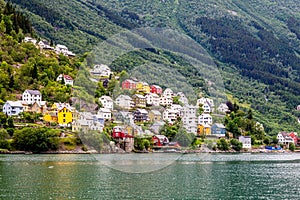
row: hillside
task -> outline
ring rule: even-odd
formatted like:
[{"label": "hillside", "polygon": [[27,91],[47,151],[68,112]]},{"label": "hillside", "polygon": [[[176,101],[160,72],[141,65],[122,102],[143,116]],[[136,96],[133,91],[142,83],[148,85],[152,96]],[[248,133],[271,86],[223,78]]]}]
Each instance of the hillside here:
[{"label": "hillside", "polygon": [[[30,1],[12,0],[22,12],[27,13],[37,34],[54,42],[65,44],[74,52],[81,53],[92,50],[96,44],[122,31],[142,27],[169,27],[189,36],[204,47],[213,57],[222,75],[229,100],[238,101],[247,109],[251,107],[254,111],[254,117],[264,125],[267,132],[273,134],[283,130],[288,131],[296,131],[300,129],[297,119],[300,115],[294,108],[299,104],[300,84],[299,74],[300,68],[300,27],[299,4],[294,0],[257,1],[253,0],[248,1],[234,0],[222,1],[212,0],[200,2],[195,0],[187,1],[170,0],[138,1],[128,0],[130,1],[66,0],[49,1],[35,0]],[[167,52],[158,54],[154,51],[148,50],[143,50],[126,55],[111,65],[114,69],[120,71],[125,68],[130,70],[135,66],[141,65],[148,61],[169,64],[186,77],[194,87],[203,86],[203,81],[195,82],[201,78],[199,74],[191,69],[189,65],[183,62],[174,62],[174,57]]]}]

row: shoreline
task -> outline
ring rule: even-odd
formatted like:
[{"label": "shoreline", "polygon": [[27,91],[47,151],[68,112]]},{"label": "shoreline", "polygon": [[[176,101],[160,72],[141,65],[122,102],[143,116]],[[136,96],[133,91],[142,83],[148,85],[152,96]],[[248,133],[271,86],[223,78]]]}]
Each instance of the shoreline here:
[{"label": "shoreline", "polygon": [[[231,151],[233,150],[226,151],[222,151],[216,150],[218,151],[210,150],[181,150],[174,152],[164,151],[160,151],[142,152],[151,154],[153,153],[155,154],[162,153],[168,153],[189,154],[210,153],[214,154],[215,153],[219,154],[226,153],[234,154],[243,153],[257,154],[258,153],[300,153],[300,150],[293,151],[287,150],[277,150],[257,149],[251,149],[253,150],[243,151]],[[98,152],[94,150],[86,151],[48,151],[36,153],[28,151],[12,151],[0,150],[0,154],[21,155],[29,155],[36,154],[34,155],[45,154],[140,154],[141,152],[133,152],[135,151],[129,152],[104,152],[98,153]]]}]

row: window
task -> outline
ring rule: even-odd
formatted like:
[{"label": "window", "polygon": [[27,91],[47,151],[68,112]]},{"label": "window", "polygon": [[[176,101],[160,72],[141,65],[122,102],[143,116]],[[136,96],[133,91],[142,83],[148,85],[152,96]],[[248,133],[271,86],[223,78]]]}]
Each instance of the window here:
[{"label": "window", "polygon": [[66,121],[66,119],[63,119],[64,124]]},{"label": "window", "polygon": [[66,114],[63,114],[63,117],[66,117]]}]

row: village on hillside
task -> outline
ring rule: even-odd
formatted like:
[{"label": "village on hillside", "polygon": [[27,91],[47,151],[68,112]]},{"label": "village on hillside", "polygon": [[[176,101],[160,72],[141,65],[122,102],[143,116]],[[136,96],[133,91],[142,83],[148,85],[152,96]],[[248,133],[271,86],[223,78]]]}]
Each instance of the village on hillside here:
[{"label": "village on hillside", "polygon": [[[78,133],[88,131],[96,131],[100,133],[107,129],[116,146],[126,152],[130,152],[134,150],[135,138],[146,136],[152,138],[152,148],[157,151],[166,150],[174,150],[183,145],[178,142],[171,141],[166,135],[161,134],[161,129],[166,125],[171,126],[179,122],[188,133],[192,133],[196,137],[204,137],[207,139],[215,140],[223,138],[233,138],[232,133],[226,133],[226,128],[223,123],[214,122],[212,113],[218,113],[218,116],[225,116],[229,109],[225,102],[215,105],[213,99],[205,97],[198,98],[195,106],[191,104],[183,91],[175,93],[171,88],[163,88],[158,85],[152,85],[134,78],[129,78],[120,82],[119,86],[124,93],[115,97],[104,95],[98,98],[100,106],[93,112],[82,111],[78,110],[67,102],[57,102],[50,104],[43,100],[41,92],[37,90],[25,90],[18,101],[7,101],[2,108],[4,113],[9,117],[13,117],[17,121],[19,116],[23,113],[35,113],[40,114],[39,122],[49,126],[69,129],[74,133]],[[102,64],[96,65],[90,70],[90,74],[102,81],[104,87],[107,87],[108,79],[113,73],[108,66]],[[279,144],[288,145],[291,143],[298,145],[300,141],[296,132],[288,133],[280,132],[277,137]],[[62,84],[73,86],[75,81],[68,74],[60,74],[56,80]],[[251,136],[241,135],[238,139],[242,144],[242,149],[251,149]],[[71,56],[75,54],[58,44],[55,51]],[[27,38],[28,41],[35,43],[37,41],[31,41]]]}]

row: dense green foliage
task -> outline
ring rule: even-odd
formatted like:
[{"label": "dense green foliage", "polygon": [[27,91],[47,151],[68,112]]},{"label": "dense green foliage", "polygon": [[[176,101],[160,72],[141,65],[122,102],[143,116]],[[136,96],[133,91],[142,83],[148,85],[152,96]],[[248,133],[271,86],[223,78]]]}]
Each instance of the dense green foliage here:
[{"label": "dense green foliage", "polygon": [[59,131],[45,128],[33,128],[35,129],[29,128],[24,128],[20,130],[16,130],[13,137],[13,145],[16,149],[21,150],[27,151],[38,152],[50,150],[50,149],[54,150],[58,149],[59,141],[58,137]]},{"label": "dense green foliage", "polygon": [[[188,131],[184,128],[183,128],[181,123],[180,120],[179,120],[174,123],[175,124],[170,124],[167,122],[162,126],[160,130],[160,134],[164,135],[169,138],[170,141],[179,143],[180,146],[187,147],[192,145],[195,139],[195,135],[192,133],[186,132]],[[196,142],[195,145],[197,145]]]},{"label": "dense green foliage", "polygon": [[71,96],[71,88],[56,81],[57,76],[62,73],[67,74],[74,78],[76,77],[77,70],[81,63],[76,59],[70,59],[63,55],[57,55],[53,52],[41,52],[34,44],[21,42],[23,41],[25,35],[32,33],[32,29],[26,17],[19,13],[8,3],[3,9],[1,14],[0,35],[1,46],[0,51],[0,104],[3,104],[7,99],[11,100],[15,98],[14,95],[22,92],[27,89],[39,89],[42,93],[43,99],[51,102],[56,101],[67,102]]},{"label": "dense green foliage", "polygon": [[[259,141],[263,142],[265,138],[265,134],[264,127],[254,119],[253,118],[253,114],[251,109],[249,109],[246,113],[240,109],[238,105],[236,104],[232,104],[231,102],[227,102],[228,107],[230,111],[225,118],[225,121],[226,129],[228,132],[233,134],[233,137],[237,139],[239,136],[243,135],[247,135],[251,136],[252,142],[255,143],[255,141]],[[237,144],[233,144],[234,146],[238,146]]]},{"label": "dense green foliage", "polygon": [[[165,1],[158,0],[150,1],[107,1],[99,0],[81,1],[69,0],[48,1],[36,0],[31,1],[13,0],[32,20],[35,30],[42,36],[54,41],[68,45],[74,52],[84,52],[91,49],[99,42],[125,29],[130,29],[138,27],[169,27],[183,32],[205,47],[214,58],[223,76],[225,87],[230,96],[239,100],[244,109],[252,109],[254,118],[263,124],[267,133],[273,135],[280,131],[297,131],[300,127],[297,121],[298,114],[295,110],[296,105],[300,104],[299,95],[299,54],[300,50],[299,29],[300,18],[299,11],[299,4],[294,0],[257,1],[253,0],[245,1],[238,0],[228,1],[218,1],[214,0],[202,1],[191,0],[187,1],[179,1],[175,0]],[[189,79],[188,81],[195,87],[205,88],[203,80],[199,79],[200,74],[194,71],[190,65],[179,62],[167,53],[155,51],[149,49],[130,53],[115,61],[111,66],[113,70],[120,71],[124,69],[129,70],[136,66],[142,65],[148,61],[166,64],[173,67]]]}]

